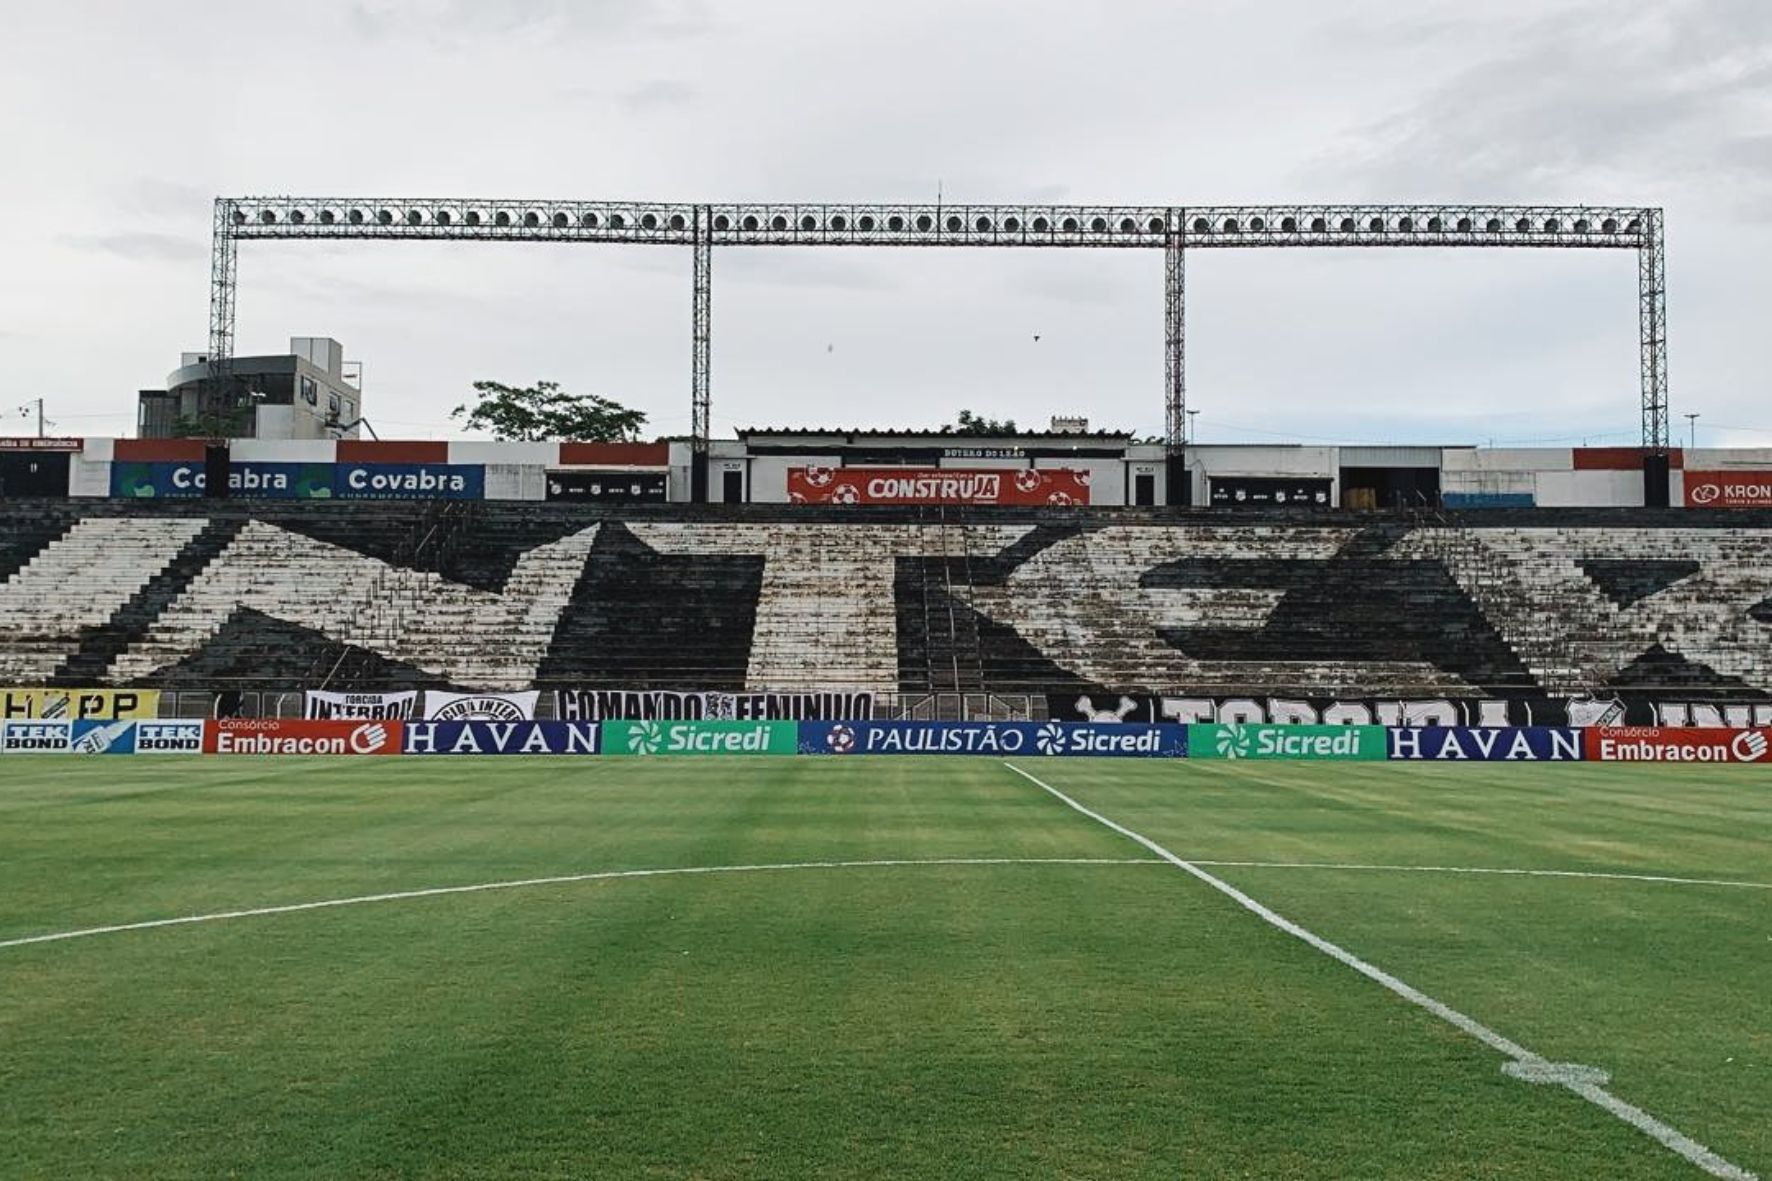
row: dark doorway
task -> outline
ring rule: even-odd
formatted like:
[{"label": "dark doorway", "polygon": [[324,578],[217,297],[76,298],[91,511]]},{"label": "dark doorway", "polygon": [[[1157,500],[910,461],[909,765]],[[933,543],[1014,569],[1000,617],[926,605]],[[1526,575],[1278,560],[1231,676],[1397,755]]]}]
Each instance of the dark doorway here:
[{"label": "dark doorway", "polygon": [[1343,507],[1373,509],[1417,509],[1438,507],[1440,499],[1440,473],[1437,468],[1421,467],[1372,468],[1368,467],[1345,467],[1340,470],[1341,502]]},{"label": "dark doorway", "polygon": [[744,474],[742,470],[725,470],[722,474],[722,501],[726,503],[742,503],[744,499]]},{"label": "dark doorway", "polygon": [[67,498],[69,494],[70,455],[65,452],[24,452],[20,453],[0,453],[0,496],[15,498],[22,497],[44,497]]},{"label": "dark doorway", "polygon": [[1137,506],[1153,506],[1155,502],[1154,496],[1155,478],[1153,474],[1142,473],[1134,475],[1134,499],[1133,503]]}]

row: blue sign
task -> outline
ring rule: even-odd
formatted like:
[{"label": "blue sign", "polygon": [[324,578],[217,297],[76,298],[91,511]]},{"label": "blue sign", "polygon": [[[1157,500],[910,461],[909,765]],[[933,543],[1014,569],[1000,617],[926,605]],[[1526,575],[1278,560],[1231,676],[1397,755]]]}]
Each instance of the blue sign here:
[{"label": "blue sign", "polygon": [[71,750],[72,722],[65,720],[11,720],[0,724],[0,749],[8,753],[26,754],[45,753],[67,753]]},{"label": "blue sign", "polygon": [[[230,497],[284,499],[330,498],[333,494],[333,465],[244,461],[234,461],[229,467],[229,493]],[[183,462],[114,462],[111,471],[111,496],[125,498],[191,498],[205,495],[207,469],[202,461]]]},{"label": "blue sign", "polygon": [[514,722],[468,721],[415,721],[404,722],[404,755],[590,755],[598,753],[599,724],[592,722],[532,721]]},{"label": "blue sign", "polygon": [[384,464],[358,463],[337,465],[334,474],[333,495],[340,499],[484,499],[484,465],[423,464]]},{"label": "blue sign", "polygon": [[1105,724],[1045,722],[802,722],[799,728],[799,749],[801,754],[936,754],[1004,756],[1185,757],[1187,749],[1186,726],[1170,724]]},{"label": "blue sign", "polygon": [[1584,758],[1582,732],[1574,728],[1524,727],[1472,728],[1460,727],[1394,727],[1387,730],[1388,756],[1391,760],[1460,761],[1578,761]]},{"label": "blue sign", "polygon": [[71,723],[71,750],[79,754],[135,754],[136,722],[130,721],[80,720]]},{"label": "blue sign", "polygon": [[1443,492],[1442,497],[1442,506],[1449,509],[1494,508],[1535,508],[1535,494],[1531,492],[1508,493],[1498,492]]},{"label": "blue sign", "polygon": [[145,720],[134,723],[133,751],[137,754],[172,754],[201,753],[203,749],[204,722],[195,720]]}]

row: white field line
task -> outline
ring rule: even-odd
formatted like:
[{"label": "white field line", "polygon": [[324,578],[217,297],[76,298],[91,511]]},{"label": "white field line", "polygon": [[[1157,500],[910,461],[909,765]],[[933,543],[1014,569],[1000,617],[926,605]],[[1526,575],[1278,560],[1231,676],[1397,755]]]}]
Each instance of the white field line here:
[{"label": "white field line", "polygon": [[1252,861],[1193,859],[1191,864],[1216,868],[1246,868],[1363,871],[1584,879],[1762,890],[1772,890],[1772,883],[1737,880],[1709,879],[1619,872],[1444,866],[1423,866],[1357,863]]},{"label": "white field line", "polygon": [[1104,865],[1161,864],[1148,858],[941,858],[803,862],[743,865],[662,868],[609,871],[409,890],[125,923],[28,936],[0,941],[3,949],[137,931],[380,903],[484,892],[624,879],[788,871],[906,867],[1041,865]]},{"label": "white field line", "polygon": [[[1124,836],[1232,900],[1266,922],[1368,978],[1520,1064],[1535,1068],[1545,1077],[1555,1077],[1558,1065],[1290,920],[1192,862],[1184,859],[1156,842],[1092,810],[1014,764],[1004,762],[1006,767],[1080,814]],[[1641,1131],[1712,1176],[1727,1181],[1759,1181],[1755,1174],[1736,1166],[1674,1128],[1591,1082],[1568,1081],[1557,1083]]]}]

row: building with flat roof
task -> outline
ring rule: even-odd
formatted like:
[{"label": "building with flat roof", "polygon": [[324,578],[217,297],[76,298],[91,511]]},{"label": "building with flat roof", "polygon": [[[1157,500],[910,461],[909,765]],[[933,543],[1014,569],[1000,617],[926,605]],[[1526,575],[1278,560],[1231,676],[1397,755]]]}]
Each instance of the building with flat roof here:
[{"label": "building with flat roof", "polygon": [[207,354],[184,353],[180,367],[168,376],[165,390],[141,390],[138,402],[138,438],[190,437],[295,440],[357,439],[362,415],[361,366],[343,359],[343,346],[327,337],[293,337],[287,354],[233,357],[220,378],[212,374]]}]

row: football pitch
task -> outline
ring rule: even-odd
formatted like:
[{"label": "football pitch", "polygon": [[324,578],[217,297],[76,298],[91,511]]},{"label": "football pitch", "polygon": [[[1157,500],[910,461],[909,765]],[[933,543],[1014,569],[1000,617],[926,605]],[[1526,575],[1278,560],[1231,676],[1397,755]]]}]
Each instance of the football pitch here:
[{"label": "football pitch", "polygon": [[1407,1178],[1687,1178],[1772,1176],[1772,782],[1761,768],[925,759],[12,759],[0,766],[0,1176],[122,1178]]}]

